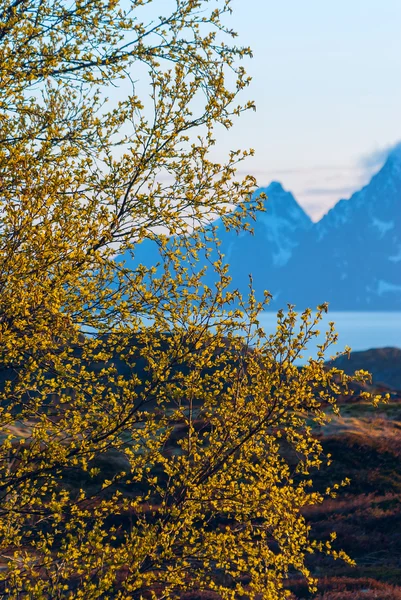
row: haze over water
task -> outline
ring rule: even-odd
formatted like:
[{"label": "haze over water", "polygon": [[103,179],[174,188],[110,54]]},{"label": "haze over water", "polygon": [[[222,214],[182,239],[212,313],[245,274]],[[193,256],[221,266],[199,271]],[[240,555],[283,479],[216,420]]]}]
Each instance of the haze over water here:
[{"label": "haze over water", "polygon": [[[401,312],[330,312],[322,318],[319,328],[321,335],[310,344],[304,353],[301,363],[305,363],[310,356],[316,357],[316,344],[324,342],[324,333],[328,328],[328,323],[333,320],[339,337],[337,344],[329,349],[327,359],[338,351],[343,351],[345,346],[350,346],[352,351],[368,350],[372,348],[393,347],[401,348]],[[269,334],[275,331],[277,323],[277,315],[272,312],[264,312],[260,317],[260,323],[264,330]]]}]

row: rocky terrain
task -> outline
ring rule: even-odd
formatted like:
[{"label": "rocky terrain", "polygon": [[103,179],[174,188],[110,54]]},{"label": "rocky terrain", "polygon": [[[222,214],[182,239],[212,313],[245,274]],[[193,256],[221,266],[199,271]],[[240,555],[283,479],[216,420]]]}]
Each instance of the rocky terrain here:
[{"label": "rocky terrain", "polygon": [[389,347],[356,352],[352,352],[349,357],[345,355],[339,357],[333,364],[344,371],[348,374],[352,374],[357,370],[364,369],[371,373],[373,383],[377,386],[383,385],[396,390],[401,390],[401,349]]}]

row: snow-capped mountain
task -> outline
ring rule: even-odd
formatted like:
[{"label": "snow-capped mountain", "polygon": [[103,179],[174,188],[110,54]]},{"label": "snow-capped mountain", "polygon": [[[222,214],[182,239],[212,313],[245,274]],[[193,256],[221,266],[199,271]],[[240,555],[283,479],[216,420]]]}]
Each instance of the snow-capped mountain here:
[{"label": "snow-capped mountain", "polygon": [[[250,275],[252,273],[254,290],[261,298],[265,289],[273,289],[276,276],[288,262],[293,253],[313,224],[310,218],[298,204],[291,193],[284,190],[280,183],[272,182],[268,187],[258,189],[254,195],[259,197],[262,192],[268,197],[264,202],[264,210],[257,213],[256,221],[250,218],[245,219],[254,232],[227,230],[221,219],[214,220],[213,225],[216,229],[216,235],[220,242],[219,252],[224,256],[224,262],[230,265],[230,274],[233,280],[230,288],[238,288],[247,295]],[[135,248],[135,261],[126,257],[131,267],[141,263],[148,267],[156,265],[161,259],[156,243],[146,239]],[[213,249],[208,259],[200,252],[198,268],[208,266],[204,282],[212,286],[216,276],[210,266],[219,256]],[[190,235],[187,244],[192,244]]]},{"label": "snow-capped mountain", "polygon": [[[382,169],[372,179],[370,183],[348,200],[341,200],[315,225],[298,204],[292,194],[284,190],[280,183],[274,182],[267,187],[257,190],[256,194],[265,193],[268,199],[264,201],[265,211],[258,213],[255,222],[249,221],[254,233],[227,231],[219,219],[214,223],[220,243],[220,250],[230,267],[232,286],[247,294],[250,273],[257,298],[262,299],[265,288],[274,295],[269,308],[276,310],[291,302],[299,308],[312,307],[327,301],[332,310],[401,310],[401,147],[391,153]],[[146,241],[138,247],[135,263],[154,264],[160,259],[155,242]],[[209,285],[213,283],[214,272],[210,268],[205,280]]]},{"label": "snow-capped mountain", "polygon": [[327,300],[333,310],[401,310],[401,152],[398,148],[388,158],[384,166],[361,191],[357,192],[348,200],[341,200],[311,229],[308,236],[302,242],[280,278],[283,294],[277,300],[290,300],[300,306],[312,306]]},{"label": "snow-capped mountain", "polygon": [[243,252],[244,244],[248,244],[251,257],[254,250],[261,254],[275,268],[285,266],[292,255],[293,251],[298,245],[304,233],[310,229],[312,225],[311,219],[298,204],[291,193],[284,190],[281,184],[273,181],[268,187],[258,189],[255,195],[260,196],[263,192],[267,198],[264,202],[264,210],[259,213],[256,222],[249,221],[253,231],[253,235],[249,236],[247,232],[236,233],[232,231],[227,232],[218,222],[219,236],[228,261],[237,266],[239,261],[245,258],[246,268],[249,269],[250,264]]},{"label": "snow-capped mountain", "polygon": [[236,232],[232,230],[227,231],[219,219],[214,223],[217,227],[217,235],[221,243],[220,250],[224,255],[224,259],[230,266],[230,274],[233,278],[232,286],[247,292],[249,281],[249,275],[252,274],[254,288],[258,296],[262,297],[265,289],[273,291],[276,284],[276,277],[283,269],[304,237],[313,225],[311,219],[298,204],[291,193],[284,190],[281,184],[273,181],[268,187],[258,189],[255,195],[265,194],[267,198],[264,202],[264,211],[258,212],[256,221],[249,220],[253,233],[246,231]]}]

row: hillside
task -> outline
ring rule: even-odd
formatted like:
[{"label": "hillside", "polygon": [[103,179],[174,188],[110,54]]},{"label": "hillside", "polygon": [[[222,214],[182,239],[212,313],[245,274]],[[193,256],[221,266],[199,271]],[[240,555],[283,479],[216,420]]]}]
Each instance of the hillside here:
[{"label": "hillside", "polygon": [[382,348],[378,349],[372,349],[364,351],[352,352],[349,357],[343,355],[336,360],[333,364],[349,375],[360,369],[368,370],[371,374],[373,383],[377,385],[385,385],[392,389],[401,390],[401,349],[397,348]]},{"label": "hillside", "polygon": [[[389,389],[396,387],[401,357],[401,351],[392,347],[352,353],[349,359],[339,359],[337,364],[350,373],[357,368],[369,368],[373,374],[373,386],[356,384],[352,397],[339,398],[340,416],[333,416],[329,426],[315,428],[315,435],[322,440],[325,453],[332,455],[332,464],[312,473],[316,488],[323,490],[347,477],[351,480],[348,486],[340,488],[337,498],[326,499],[321,505],[306,507],[303,514],[311,525],[313,536],[322,541],[327,539],[334,530],[337,534],[336,547],[344,549],[356,562],[356,567],[347,566],[344,562],[318,556],[312,556],[309,567],[320,578],[318,595],[310,596],[301,577],[291,576],[288,586],[292,593],[292,600],[396,600],[401,598],[401,452],[401,390]],[[64,487],[75,494],[82,487],[94,494],[105,479],[111,479],[122,470],[130,469],[130,465],[123,453],[113,449],[100,454],[92,460],[91,465],[100,469],[98,476],[93,479],[78,469],[62,472],[62,479]],[[360,396],[364,389],[390,392],[390,401],[375,408]],[[125,514],[108,515],[108,523],[117,527],[119,536],[132,525],[131,515]],[[219,596],[212,591],[184,593],[180,600],[220,600]],[[18,422],[10,428],[17,438],[28,439],[33,423]],[[165,449],[170,454],[177,451],[177,442],[184,431],[177,425],[172,432]],[[116,365],[121,376],[130,375],[123,361],[117,361]],[[143,374],[143,364],[135,364],[136,371]],[[122,479],[118,486],[127,493],[127,486]],[[104,365],[100,363],[94,366],[98,373]],[[133,498],[138,490],[130,487]],[[4,559],[1,559],[0,568],[4,568]]]}]

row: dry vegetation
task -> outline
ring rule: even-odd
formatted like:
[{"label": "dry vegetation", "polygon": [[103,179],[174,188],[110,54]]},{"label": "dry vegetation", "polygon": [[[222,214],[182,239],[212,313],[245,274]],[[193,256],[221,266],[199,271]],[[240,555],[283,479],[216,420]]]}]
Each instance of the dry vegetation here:
[{"label": "dry vegetation", "polygon": [[305,513],[317,538],[323,539],[332,530],[336,531],[343,548],[357,562],[355,567],[324,559],[313,559],[313,570],[320,578],[317,595],[311,597],[306,586],[298,579],[294,579],[290,586],[295,598],[299,600],[313,597],[317,600],[397,600],[401,595],[401,392],[392,391],[389,403],[376,409],[360,400],[357,391],[353,398],[342,404],[340,416],[332,420],[329,426],[320,432],[325,452],[332,454],[333,462],[330,468],[320,471],[315,478],[316,485],[321,488],[345,476],[350,478],[350,484],[340,492],[337,498],[325,500],[321,505],[308,508]]},{"label": "dry vegetation", "polygon": [[[311,594],[305,581],[295,574],[288,584],[292,600],[374,600],[397,600],[401,595],[401,529],[401,392],[390,390],[390,401],[375,408],[359,396],[363,390],[387,392],[383,386],[355,384],[354,395],[350,398],[340,398],[340,415],[333,418],[327,426],[315,429],[317,437],[321,439],[325,453],[332,455],[333,463],[314,474],[314,484],[317,490],[322,491],[346,477],[350,477],[350,484],[341,490],[336,498],[327,498],[323,503],[308,507],[303,512],[311,526],[313,537],[323,541],[329,539],[331,531],[336,531],[338,540],[337,547],[342,548],[357,562],[355,568],[322,555],[312,555],[309,566],[319,579],[318,593]],[[106,478],[111,478],[122,469],[127,467],[124,455],[115,450],[111,450],[96,458],[92,465],[101,469],[98,478],[85,481],[85,474],[77,470],[64,473],[64,486],[73,493],[83,485],[95,489]],[[132,525],[132,515],[125,513],[109,517],[110,525],[114,525],[122,536]],[[181,596],[182,600],[220,600],[220,595],[211,591],[186,592]],[[182,427],[179,423],[172,433],[165,449],[166,454],[174,453],[178,450],[177,441],[183,436]],[[29,423],[15,423],[12,433],[21,438],[29,437]],[[126,494],[128,490],[121,480],[120,487]],[[202,427],[202,423],[193,422],[195,427]],[[247,579],[242,580],[246,589]],[[125,578],[121,571],[120,579]]]}]

